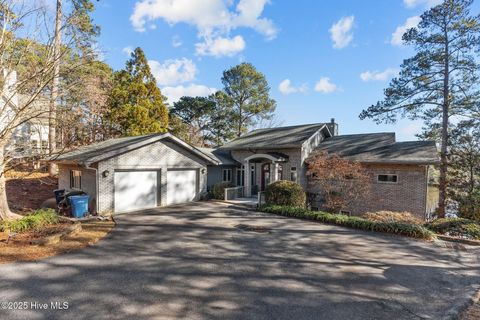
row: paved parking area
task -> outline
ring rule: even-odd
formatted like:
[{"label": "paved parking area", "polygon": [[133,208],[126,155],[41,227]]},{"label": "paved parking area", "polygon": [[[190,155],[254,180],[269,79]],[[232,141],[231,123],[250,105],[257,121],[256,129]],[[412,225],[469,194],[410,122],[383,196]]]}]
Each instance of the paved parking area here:
[{"label": "paved parking area", "polygon": [[[118,226],[108,237],[91,248],[35,262],[21,263],[0,266],[0,301],[27,301],[30,310],[0,310],[0,319],[213,319],[444,319],[448,318],[458,306],[462,305],[480,282],[478,250],[461,251],[439,247],[433,244],[405,238],[370,233],[249,211],[219,203],[208,202],[149,210],[117,217]],[[68,310],[31,310],[31,303],[41,306],[52,301],[68,302]]]}]

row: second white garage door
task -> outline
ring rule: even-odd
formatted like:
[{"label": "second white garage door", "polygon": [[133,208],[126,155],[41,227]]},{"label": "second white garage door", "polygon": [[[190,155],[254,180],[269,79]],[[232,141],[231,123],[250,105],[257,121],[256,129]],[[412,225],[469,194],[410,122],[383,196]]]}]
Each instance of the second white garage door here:
[{"label": "second white garage door", "polygon": [[120,171],[114,173],[114,208],[116,213],[121,212],[125,212],[156,207],[157,205],[157,194],[158,190],[157,181],[157,171]]},{"label": "second white garage door", "polygon": [[167,205],[177,204],[189,202],[194,201],[196,197],[197,191],[197,170],[168,170],[167,173]]}]

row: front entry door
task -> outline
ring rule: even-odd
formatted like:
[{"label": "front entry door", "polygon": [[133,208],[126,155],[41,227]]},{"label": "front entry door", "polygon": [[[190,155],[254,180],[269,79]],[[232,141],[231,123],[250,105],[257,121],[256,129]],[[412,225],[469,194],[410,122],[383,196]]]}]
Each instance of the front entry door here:
[{"label": "front entry door", "polygon": [[265,187],[270,183],[270,164],[268,163],[262,165],[261,176],[261,191],[265,191]]}]

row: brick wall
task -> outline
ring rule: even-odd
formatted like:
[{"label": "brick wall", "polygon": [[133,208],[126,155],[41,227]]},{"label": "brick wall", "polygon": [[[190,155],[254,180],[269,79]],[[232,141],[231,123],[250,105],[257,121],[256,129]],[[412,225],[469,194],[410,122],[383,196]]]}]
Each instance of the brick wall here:
[{"label": "brick wall", "polygon": [[[424,220],[427,209],[427,170],[426,166],[407,165],[390,165],[370,165],[366,166],[370,176],[370,190],[363,200],[358,202],[350,208],[343,209],[354,215],[360,215],[367,212],[373,212],[382,210],[395,211],[406,211],[411,213]],[[394,174],[398,175],[398,183],[386,183],[377,181],[377,174]],[[314,193],[318,191],[315,187],[314,181],[310,181],[308,191]],[[321,208],[321,204],[318,202],[311,205]]]}]

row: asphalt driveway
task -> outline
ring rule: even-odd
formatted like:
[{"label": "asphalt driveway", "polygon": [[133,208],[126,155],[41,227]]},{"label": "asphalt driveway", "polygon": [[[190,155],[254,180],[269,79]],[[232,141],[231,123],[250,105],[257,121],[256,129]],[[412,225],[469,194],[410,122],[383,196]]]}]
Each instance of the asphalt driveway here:
[{"label": "asphalt driveway", "polygon": [[[28,310],[0,310],[0,319],[164,319],[169,318],[210,319],[215,318],[240,319],[442,319],[451,316],[480,282],[478,250],[460,251],[402,237],[392,237],[253,212],[217,203],[197,203],[189,205],[151,210],[117,217],[118,226],[108,237],[92,247],[72,253],[35,262],[21,263],[0,266],[0,302],[26,301]],[[68,302],[68,309],[52,310],[50,302]],[[268,228],[254,232],[236,227],[240,224]],[[46,310],[40,310],[45,302],[48,306]]]}]

